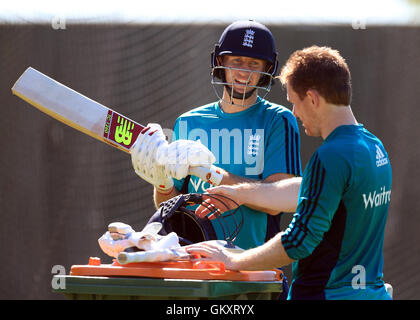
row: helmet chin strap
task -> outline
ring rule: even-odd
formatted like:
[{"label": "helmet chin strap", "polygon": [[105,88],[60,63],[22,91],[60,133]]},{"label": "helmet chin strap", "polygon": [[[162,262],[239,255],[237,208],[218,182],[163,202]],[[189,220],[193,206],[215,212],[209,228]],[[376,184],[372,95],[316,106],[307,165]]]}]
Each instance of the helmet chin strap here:
[{"label": "helmet chin strap", "polygon": [[225,85],[226,89],[230,92],[232,92],[231,97],[232,98],[238,99],[242,99],[245,100],[249,98],[253,95],[257,88],[254,88],[250,91],[244,94],[236,92],[235,90],[232,90],[232,87],[228,85]]},{"label": "helmet chin strap", "polygon": [[[233,86],[225,85],[225,87],[228,93],[229,93],[228,96],[230,101],[225,101],[233,105],[241,106],[244,107],[249,106],[244,104],[245,100],[246,100],[252,96],[257,89],[258,88],[254,88],[250,91],[245,93],[239,93],[235,91],[232,87]],[[233,102],[233,99],[242,100],[242,104],[238,104]]]}]

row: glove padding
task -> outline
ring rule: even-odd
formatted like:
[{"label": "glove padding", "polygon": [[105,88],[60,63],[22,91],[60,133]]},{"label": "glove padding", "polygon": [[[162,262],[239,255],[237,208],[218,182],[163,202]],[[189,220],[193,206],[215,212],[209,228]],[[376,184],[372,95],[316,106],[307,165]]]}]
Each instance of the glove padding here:
[{"label": "glove padding", "polygon": [[117,258],[119,254],[129,248],[135,247],[141,250],[148,251],[180,248],[179,239],[176,233],[172,232],[165,236],[159,235],[158,232],[162,229],[162,224],[159,222],[154,222],[146,225],[142,231],[136,233],[129,225],[119,222],[109,224],[108,231],[98,239],[99,246],[106,254],[112,257]]},{"label": "glove padding", "polygon": [[184,178],[191,173],[190,170],[193,167],[197,167],[210,168],[216,159],[212,152],[198,140],[199,141],[183,140],[176,140],[168,145],[167,148],[160,148],[157,152],[157,163],[165,168],[165,174],[179,180]]},{"label": "glove padding", "polygon": [[[139,135],[131,150],[131,157],[133,166],[137,175],[154,186],[161,192],[167,192],[172,188],[174,184],[171,177],[180,180],[191,174],[196,175],[202,179],[215,185],[219,184],[223,176],[223,171],[212,164],[217,160],[209,149],[203,145],[200,141],[184,140],[176,140],[169,145],[159,124],[149,124]],[[203,170],[194,171],[195,167]]]},{"label": "glove padding", "polygon": [[137,175],[154,186],[159,190],[164,192],[173,188],[173,180],[166,172],[164,166],[158,164],[156,160],[156,154],[161,149],[161,153],[168,149],[168,143],[160,125],[151,123],[146,128],[142,130],[132,148],[130,151],[131,155],[132,164]]}]

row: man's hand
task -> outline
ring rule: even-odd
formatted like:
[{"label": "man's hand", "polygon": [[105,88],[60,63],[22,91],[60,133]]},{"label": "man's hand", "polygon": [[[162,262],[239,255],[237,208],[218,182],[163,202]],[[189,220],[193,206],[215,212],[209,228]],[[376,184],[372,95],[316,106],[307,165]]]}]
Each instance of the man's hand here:
[{"label": "man's hand", "polygon": [[241,185],[235,185],[229,186],[225,185],[206,189],[207,194],[203,194],[203,203],[196,209],[195,214],[201,218],[202,218],[208,215],[208,219],[214,219],[216,216],[228,211],[232,210],[243,204],[243,201],[241,195]]},{"label": "man's hand", "polygon": [[222,262],[225,266],[226,269],[231,270],[239,270],[238,266],[235,262],[235,253],[232,253],[225,249],[212,243],[209,241],[190,245],[184,247],[189,254],[193,255],[197,255],[197,254],[201,256],[200,260],[207,261],[215,261]]},{"label": "man's hand", "polygon": [[281,212],[295,212],[298,198],[299,191],[302,179],[301,177],[294,177],[284,178],[280,180],[266,181],[272,177],[276,178],[277,175],[285,175],[283,174],[275,174],[262,181],[258,181],[249,183],[247,182],[230,185],[224,185],[207,189],[208,195],[204,194],[205,202],[195,212],[199,217],[203,217],[212,213],[217,209],[216,215],[233,209],[240,205],[244,205],[256,210],[260,210],[269,214],[275,215]]},{"label": "man's hand", "polygon": [[165,172],[167,175],[179,180],[190,174],[189,170],[193,167],[199,167],[210,168],[216,160],[215,156],[200,141],[182,140],[176,140],[168,145],[167,148],[160,148],[157,153],[157,163],[165,167]]},{"label": "man's hand", "polygon": [[239,252],[231,252],[229,249],[219,246],[212,241],[208,241],[190,245],[184,247],[189,254],[202,256],[201,260],[214,261],[219,261],[225,264],[226,269],[233,270],[269,270],[287,265],[295,261],[289,257],[282,244],[281,238],[283,233],[280,232],[261,246]]},{"label": "man's hand", "polygon": [[160,125],[156,124],[148,124],[146,128],[142,130],[132,148],[131,153],[132,164],[135,170],[136,174],[146,181],[154,185],[159,192],[170,192],[174,186],[172,178],[167,174],[164,166],[158,164],[157,159],[157,152],[164,152],[168,147],[168,143]]},{"label": "man's hand", "polygon": [[219,185],[224,175],[224,170],[213,165],[216,159],[210,150],[199,141],[185,140],[177,140],[168,145],[166,149],[160,148],[157,153],[157,160],[158,164],[164,167],[167,175],[179,180],[184,178],[188,175],[194,175],[213,185]]},{"label": "man's hand", "polygon": [[146,181],[154,185],[159,193],[169,194],[173,188],[174,184],[172,178],[178,179],[182,179],[191,174],[196,175],[204,181],[208,181],[214,185],[218,185],[223,178],[224,170],[212,165],[216,160],[215,156],[200,141],[182,140],[176,140],[169,145],[159,124],[148,124],[146,128],[142,130],[133,146],[131,150],[131,157],[133,166],[137,175]]}]

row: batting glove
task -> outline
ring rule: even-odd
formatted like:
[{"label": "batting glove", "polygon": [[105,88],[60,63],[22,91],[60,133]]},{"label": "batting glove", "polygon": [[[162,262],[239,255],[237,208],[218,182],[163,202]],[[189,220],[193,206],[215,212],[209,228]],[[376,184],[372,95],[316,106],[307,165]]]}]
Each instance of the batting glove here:
[{"label": "batting glove", "polygon": [[[205,181],[209,180],[209,173],[215,172],[217,168],[213,164],[216,160],[216,159],[212,152],[199,141],[201,140],[196,141],[186,140],[177,140],[169,144],[166,149],[160,148],[157,153],[157,162],[161,165],[165,167],[165,172],[167,175],[179,180],[191,174],[196,175]],[[223,173],[217,183],[219,185]],[[220,173],[223,170],[219,170]]]},{"label": "batting glove", "polygon": [[168,147],[168,143],[160,125],[156,124],[148,124],[146,128],[142,130],[133,146],[131,150],[131,156],[132,164],[137,175],[146,181],[155,186],[158,191],[162,193],[166,193],[172,189],[174,184],[172,179],[165,171],[165,167],[157,163],[156,156],[159,149],[166,150]]}]

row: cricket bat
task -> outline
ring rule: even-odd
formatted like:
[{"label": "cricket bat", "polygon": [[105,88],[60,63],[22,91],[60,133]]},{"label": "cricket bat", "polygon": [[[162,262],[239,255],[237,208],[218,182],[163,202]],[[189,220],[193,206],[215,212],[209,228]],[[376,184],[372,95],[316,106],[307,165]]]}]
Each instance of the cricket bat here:
[{"label": "cricket bat", "polygon": [[[127,153],[130,153],[130,149],[145,126],[138,123],[107,107],[58,82],[33,68],[29,67],[19,78],[12,88],[12,93],[43,112],[67,125],[92,137]],[[192,175],[208,177],[211,182],[211,174],[210,170],[204,167],[193,167],[190,171]]]}]

